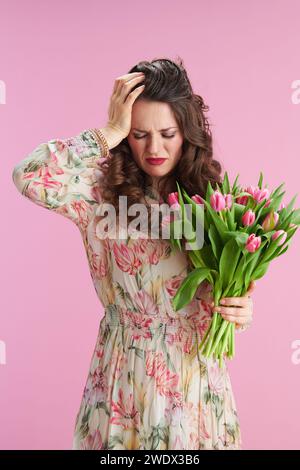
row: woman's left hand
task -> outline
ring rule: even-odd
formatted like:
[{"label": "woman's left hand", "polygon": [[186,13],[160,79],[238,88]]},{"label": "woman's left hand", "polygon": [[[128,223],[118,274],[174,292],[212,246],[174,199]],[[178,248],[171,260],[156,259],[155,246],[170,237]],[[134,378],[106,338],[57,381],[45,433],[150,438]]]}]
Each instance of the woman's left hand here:
[{"label": "woman's left hand", "polygon": [[236,328],[240,328],[251,323],[253,318],[253,303],[251,295],[254,290],[255,286],[255,282],[251,280],[248,290],[244,296],[240,297],[226,297],[220,300],[220,306],[214,307],[213,311],[216,311],[220,313],[224,319],[235,323]]}]

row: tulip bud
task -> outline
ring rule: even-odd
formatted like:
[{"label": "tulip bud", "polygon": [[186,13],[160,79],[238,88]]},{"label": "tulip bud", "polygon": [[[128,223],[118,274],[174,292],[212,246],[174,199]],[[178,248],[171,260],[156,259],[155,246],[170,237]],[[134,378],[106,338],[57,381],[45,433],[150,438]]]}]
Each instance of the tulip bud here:
[{"label": "tulip bud", "polygon": [[265,231],[269,231],[274,229],[277,224],[279,219],[279,215],[277,212],[271,211],[265,218],[262,224],[262,226]]},{"label": "tulip bud", "polygon": [[280,237],[280,235],[284,234],[280,240],[279,239],[278,246],[280,246],[285,242],[287,235],[287,233],[283,230],[279,230],[277,231],[272,235],[272,239],[275,240],[279,237]]},{"label": "tulip bud", "polygon": [[255,221],[255,214],[252,210],[249,209],[243,214],[242,218],[242,222],[244,226],[252,226]]},{"label": "tulip bud", "polygon": [[180,208],[180,206],[178,196],[178,192],[173,192],[168,195],[168,203],[170,206],[171,207],[175,209]]},{"label": "tulip bud", "polygon": [[224,210],[225,206],[226,205],[224,196],[218,191],[216,191],[211,195],[210,200],[210,202],[213,210],[217,211],[218,212]]},{"label": "tulip bud", "polygon": [[239,204],[247,206],[245,205],[247,205],[248,197],[249,196],[241,196],[237,198],[236,197],[236,202]]},{"label": "tulip bud", "polygon": [[198,204],[204,204],[202,197],[197,194],[196,194],[192,196],[191,199]]},{"label": "tulip bud", "polygon": [[256,251],[257,251],[261,244],[261,238],[260,236],[256,237],[255,234],[251,234],[247,239],[245,247],[248,252],[253,253]]},{"label": "tulip bud", "polygon": [[227,209],[231,209],[232,205],[232,195],[230,194],[226,194],[225,197],[225,204]]}]

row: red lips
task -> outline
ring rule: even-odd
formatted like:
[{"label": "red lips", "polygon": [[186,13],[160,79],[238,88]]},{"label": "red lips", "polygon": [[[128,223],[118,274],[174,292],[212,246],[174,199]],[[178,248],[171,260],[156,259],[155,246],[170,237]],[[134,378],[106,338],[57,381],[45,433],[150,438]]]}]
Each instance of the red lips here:
[{"label": "red lips", "polygon": [[154,165],[158,165],[163,163],[166,159],[164,158],[146,158],[147,162]]}]

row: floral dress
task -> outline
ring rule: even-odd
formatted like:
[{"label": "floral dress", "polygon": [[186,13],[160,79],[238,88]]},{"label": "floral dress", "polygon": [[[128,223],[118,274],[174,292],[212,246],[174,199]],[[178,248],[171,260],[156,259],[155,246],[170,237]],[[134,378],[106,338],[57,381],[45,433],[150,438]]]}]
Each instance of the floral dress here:
[{"label": "floral dress", "polygon": [[[175,248],[166,239],[136,238],[130,233],[120,232],[116,238],[104,237],[100,214],[103,203],[99,190],[102,174],[98,164],[102,150],[88,129],[76,136],[65,139],[54,139],[39,145],[13,169],[13,181],[19,192],[35,203],[71,219],[79,228],[85,248],[91,276],[97,294],[104,309],[104,315],[100,320],[97,340],[92,356],[79,410],[76,417],[72,449],[130,449],[151,450],[177,449],[190,450],[209,449],[214,450],[241,449],[241,434],[235,401],[226,363],[221,370],[214,358],[207,359],[199,353],[198,346],[209,324],[212,314],[210,305],[211,298],[207,284],[202,283],[192,301],[185,307],[175,312],[170,301],[188,272],[189,266],[186,254]],[[145,196],[151,202],[158,202],[159,196],[148,186]]]}]

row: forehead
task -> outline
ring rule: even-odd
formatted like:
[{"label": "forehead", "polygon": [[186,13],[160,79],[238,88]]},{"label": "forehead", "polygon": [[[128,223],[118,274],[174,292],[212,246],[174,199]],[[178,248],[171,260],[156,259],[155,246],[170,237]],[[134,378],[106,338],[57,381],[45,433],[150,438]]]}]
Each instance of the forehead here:
[{"label": "forehead", "polygon": [[133,128],[142,129],[140,130],[160,129],[167,128],[173,126],[178,126],[173,112],[169,104],[161,102],[155,101],[149,101],[141,99],[135,101],[132,108],[132,119],[131,124]]}]

